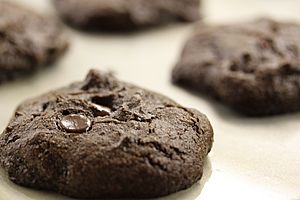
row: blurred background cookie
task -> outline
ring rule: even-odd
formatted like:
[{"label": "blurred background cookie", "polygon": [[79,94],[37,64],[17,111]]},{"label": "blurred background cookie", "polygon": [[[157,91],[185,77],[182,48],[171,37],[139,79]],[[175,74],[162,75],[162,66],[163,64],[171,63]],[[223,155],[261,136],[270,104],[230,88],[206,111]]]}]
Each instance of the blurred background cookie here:
[{"label": "blurred background cookie", "polygon": [[191,22],[199,19],[199,0],[144,0],[99,0],[52,0],[62,18],[68,23],[78,28],[93,30],[128,30],[167,23],[173,21],[178,21]]},{"label": "blurred background cookie", "polygon": [[53,62],[64,53],[67,48],[68,43],[62,32],[61,28],[58,22],[49,17],[42,16],[29,9],[15,4],[8,1],[0,1],[0,83],[25,75],[30,74],[38,69],[47,65]]},{"label": "blurred background cookie", "polygon": [[243,113],[256,116],[278,114],[300,110],[300,61],[299,57],[300,39],[300,24],[279,22],[265,18],[233,25],[215,26],[205,27],[201,26],[188,41],[184,49],[181,57],[173,71],[173,82],[202,92],[207,93]]}]

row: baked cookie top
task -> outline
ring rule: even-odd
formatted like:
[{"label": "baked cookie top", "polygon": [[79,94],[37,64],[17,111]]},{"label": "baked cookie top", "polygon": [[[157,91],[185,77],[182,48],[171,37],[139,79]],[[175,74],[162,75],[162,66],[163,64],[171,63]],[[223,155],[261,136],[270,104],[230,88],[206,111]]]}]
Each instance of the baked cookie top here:
[{"label": "baked cookie top", "polygon": [[209,94],[226,103],[243,113],[256,116],[277,114],[296,111],[300,109],[300,61],[299,57],[300,39],[300,28],[299,24],[278,22],[265,18],[249,22],[231,25],[199,27],[188,41],[176,66],[173,71],[173,82]]},{"label": "baked cookie top", "polygon": [[0,138],[0,162],[12,181],[21,185],[54,191],[77,198],[96,198],[155,197],[169,194],[189,187],[201,178],[204,159],[212,147],[213,137],[213,130],[206,116],[195,110],[183,107],[166,97],[118,80],[109,74],[105,74],[91,69],[85,81],[75,83],[67,87],[53,91],[36,98],[26,101],[19,106],[9,124]]},{"label": "baked cookie top", "polygon": [[53,62],[66,50],[68,43],[57,21],[49,17],[42,16],[28,9],[12,3],[8,1],[0,1],[0,82],[12,79],[20,75],[24,75],[32,72],[38,68]]},{"label": "baked cookie top", "polygon": [[125,0],[84,0],[86,1],[78,0],[53,0],[55,6],[63,19],[70,24],[76,27],[84,29],[103,30],[130,30],[147,26],[151,26],[161,24],[172,21],[183,21],[190,22],[199,19],[199,0]]}]

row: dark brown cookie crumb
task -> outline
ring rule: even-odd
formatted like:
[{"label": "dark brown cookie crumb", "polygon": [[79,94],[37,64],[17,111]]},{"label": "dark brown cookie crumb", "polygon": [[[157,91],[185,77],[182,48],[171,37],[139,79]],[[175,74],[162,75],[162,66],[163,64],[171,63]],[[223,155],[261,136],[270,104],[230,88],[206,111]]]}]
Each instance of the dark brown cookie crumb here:
[{"label": "dark brown cookie crumb", "polygon": [[211,149],[213,140],[213,130],[206,116],[196,110],[183,107],[166,97],[118,80],[110,75],[91,70],[85,81],[75,83],[69,86],[43,95],[25,102],[18,107],[14,116],[3,133],[0,137],[0,162],[12,181],[23,186],[54,191],[70,196],[80,198],[133,198],[156,197],[166,195],[188,188],[200,179],[202,175],[204,159]]}]

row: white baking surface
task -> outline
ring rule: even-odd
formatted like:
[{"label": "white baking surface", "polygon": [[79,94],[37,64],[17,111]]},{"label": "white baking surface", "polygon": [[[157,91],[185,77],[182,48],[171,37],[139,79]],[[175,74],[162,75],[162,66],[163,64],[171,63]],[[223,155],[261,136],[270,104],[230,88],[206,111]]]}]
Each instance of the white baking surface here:
[{"label": "white baking surface", "polygon": [[[72,45],[64,58],[54,67],[41,72],[31,78],[0,86],[0,130],[4,129],[16,106],[21,102],[26,99],[67,84],[76,80],[82,80],[90,67],[114,71],[119,78],[162,93],[172,98],[183,105],[196,108],[207,114],[211,121],[215,131],[215,141],[213,149],[206,161],[204,175],[201,181],[188,190],[159,199],[163,200],[226,199],[279,199],[300,200],[300,122],[300,113],[267,118],[248,118],[239,116],[224,106],[205,97],[196,95],[174,86],[170,82],[170,72],[180,52],[181,48],[191,31],[191,25],[184,25],[180,24],[154,29],[133,34],[89,34],[67,29]],[[206,23],[229,23],[259,16],[269,15],[281,19],[300,20],[300,0],[207,0],[203,3]],[[17,186],[9,181],[1,173],[0,180],[0,200],[64,200],[70,198],[51,193],[37,191]],[[49,0],[11,0],[23,3],[43,13],[54,13]]]}]

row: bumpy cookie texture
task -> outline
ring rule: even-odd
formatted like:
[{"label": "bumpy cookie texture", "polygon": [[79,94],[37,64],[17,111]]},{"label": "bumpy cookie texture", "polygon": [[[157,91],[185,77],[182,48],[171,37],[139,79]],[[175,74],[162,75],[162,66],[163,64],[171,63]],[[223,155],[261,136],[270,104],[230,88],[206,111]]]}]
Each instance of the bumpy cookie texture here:
[{"label": "bumpy cookie texture", "polygon": [[125,0],[84,0],[53,0],[55,6],[63,19],[70,24],[78,28],[90,30],[129,30],[161,24],[173,21],[179,21],[190,22],[199,19],[199,0]]},{"label": "bumpy cookie texture", "polygon": [[223,102],[228,104],[237,110],[247,115],[258,116],[270,115],[291,112],[300,110],[300,47],[300,26],[297,24],[277,22],[269,19],[259,19],[254,21],[242,24],[201,28],[189,39],[184,49],[180,59],[173,71],[173,82],[211,95]]},{"label": "bumpy cookie texture", "polygon": [[204,160],[212,146],[213,138],[213,130],[206,116],[193,109],[184,108],[168,98],[156,93],[148,91],[124,82],[119,81],[111,75],[92,70],[88,75],[85,81],[76,83],[69,86],[46,94],[34,99],[29,100],[18,107],[14,116],[0,138],[0,160],[10,179],[18,184],[35,188],[56,191],[63,194],[79,198],[96,198],[155,197],[169,194],[189,187],[201,178]]},{"label": "bumpy cookie texture", "polygon": [[13,79],[19,76],[31,73],[37,69],[53,62],[65,51],[68,45],[66,39],[62,33],[60,25],[53,19],[45,17],[25,8],[7,1],[0,1],[0,83],[9,80]]}]

